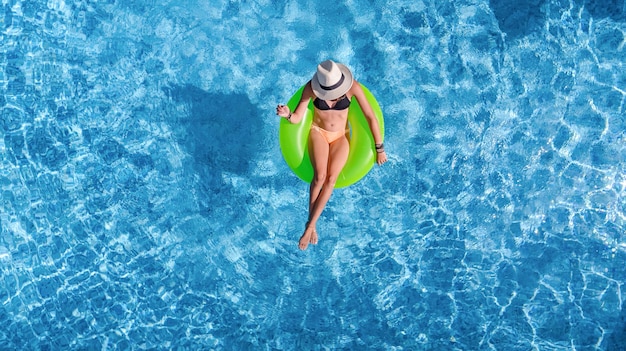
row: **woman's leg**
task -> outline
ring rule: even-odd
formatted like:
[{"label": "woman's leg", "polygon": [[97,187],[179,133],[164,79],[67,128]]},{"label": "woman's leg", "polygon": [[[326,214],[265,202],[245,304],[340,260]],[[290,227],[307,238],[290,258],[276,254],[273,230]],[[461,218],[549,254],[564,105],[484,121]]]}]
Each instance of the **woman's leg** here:
[{"label": "woman's leg", "polygon": [[[318,176],[314,176],[316,184],[322,182],[321,188],[310,207],[309,220],[304,234],[300,242],[300,248],[305,249],[309,242],[317,243],[316,237],[312,241],[316,224],[332,193],[339,174],[346,163],[349,152],[349,144],[348,139],[344,136],[330,144],[328,149],[326,169],[328,173]],[[308,233],[308,239],[304,244],[302,239],[306,239]],[[321,162],[323,159],[317,159],[316,162]],[[311,194],[314,194],[312,189]],[[312,188],[313,190],[313,181]],[[315,170],[315,162],[314,167]]]},{"label": "woman's leg", "polygon": [[328,166],[327,168],[328,172],[323,184],[322,188],[311,210],[309,221],[310,225],[316,226],[315,225],[327,203],[332,193],[339,174],[345,165],[349,152],[349,145],[348,141],[344,136],[331,144],[329,150]]},{"label": "woman's leg", "polygon": [[319,132],[312,130],[309,136],[309,154],[314,172],[313,178],[310,185],[309,212],[310,213],[312,208],[318,197],[324,183],[326,177],[329,157],[330,147],[326,140]]},{"label": "woman's leg", "polygon": [[310,226],[311,213],[315,203],[317,200],[322,189],[327,172],[329,154],[330,148],[324,137],[319,132],[312,129],[309,135],[309,154],[314,171],[314,175],[310,185],[309,210],[309,217],[306,224],[305,232],[301,237],[299,243],[299,248],[303,250],[307,247],[310,242],[317,243],[317,236],[315,232],[315,226]]}]

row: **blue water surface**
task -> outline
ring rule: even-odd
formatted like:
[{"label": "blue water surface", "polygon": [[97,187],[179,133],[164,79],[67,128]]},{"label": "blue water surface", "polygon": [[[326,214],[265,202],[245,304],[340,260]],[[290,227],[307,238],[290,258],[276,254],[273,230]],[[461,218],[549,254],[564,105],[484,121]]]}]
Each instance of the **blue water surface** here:
[{"label": "blue water surface", "polygon": [[[299,1],[250,0],[3,0],[0,4],[0,350],[623,350],[626,343],[626,235],[626,5],[623,0],[501,0]],[[279,149],[276,104],[283,103],[314,74],[317,63],[328,58],[347,64],[377,98],[385,114],[385,143],[390,162],[374,169],[356,185],[335,191],[318,225],[320,242],[303,253],[296,247],[307,217],[308,187],[287,168]]]}]

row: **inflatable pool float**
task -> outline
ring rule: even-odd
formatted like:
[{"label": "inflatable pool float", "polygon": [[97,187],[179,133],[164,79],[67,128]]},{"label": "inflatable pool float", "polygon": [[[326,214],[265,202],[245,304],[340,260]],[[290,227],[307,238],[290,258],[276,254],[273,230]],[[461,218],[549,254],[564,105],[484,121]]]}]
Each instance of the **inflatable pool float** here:
[{"label": "inflatable pool float", "polygon": [[[335,188],[341,188],[353,184],[362,178],[370,171],[376,160],[376,152],[373,137],[368,123],[358,103],[352,103],[349,108],[348,117],[351,132],[350,141],[350,149],[347,161],[337,180]],[[293,124],[282,117],[279,128],[279,136],[281,152],[287,164],[298,177],[306,182],[310,183],[313,178],[313,170],[308,151],[308,138],[314,112],[313,99],[310,100],[306,114],[299,123]],[[368,89],[359,82],[378,121],[381,137],[384,141],[384,123],[382,111],[377,101]],[[291,98],[287,104],[291,111],[295,110],[300,100],[304,87],[303,85]]]}]

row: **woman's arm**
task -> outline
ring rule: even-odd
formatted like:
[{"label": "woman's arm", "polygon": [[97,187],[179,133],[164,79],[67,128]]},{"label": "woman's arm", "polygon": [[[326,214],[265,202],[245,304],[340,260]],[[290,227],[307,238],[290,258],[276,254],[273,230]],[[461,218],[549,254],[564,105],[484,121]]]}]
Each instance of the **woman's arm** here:
[{"label": "woman's arm", "polygon": [[368,122],[375,144],[377,155],[377,162],[380,166],[388,160],[385,152],[379,125],[378,120],[373,111],[367,99],[363,90],[356,80],[355,80],[350,90],[350,92],[357,100]]},{"label": "woman's arm", "polygon": [[290,122],[294,124],[299,123],[306,114],[306,113],[310,100],[314,95],[309,81],[306,85],[302,93],[301,99],[297,106],[292,113],[287,105],[278,105],[277,110],[277,115],[285,118]]}]

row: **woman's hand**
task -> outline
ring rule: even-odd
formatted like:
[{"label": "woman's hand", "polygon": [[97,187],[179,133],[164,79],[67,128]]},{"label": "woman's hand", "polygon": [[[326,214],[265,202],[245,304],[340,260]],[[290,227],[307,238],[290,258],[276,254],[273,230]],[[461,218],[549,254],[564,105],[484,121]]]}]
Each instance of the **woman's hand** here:
[{"label": "woman's hand", "polygon": [[379,166],[387,162],[387,156],[384,150],[380,151],[377,151],[377,163]]},{"label": "woman's hand", "polygon": [[379,166],[387,162],[387,156],[385,152],[384,145],[383,143],[376,143],[375,146],[375,150],[377,154],[377,162]]},{"label": "woman's hand", "polygon": [[290,110],[288,106],[279,104],[276,109],[276,114],[281,117],[286,118],[291,114]]}]

